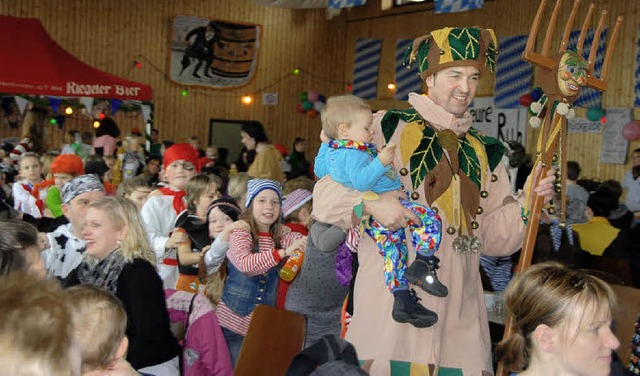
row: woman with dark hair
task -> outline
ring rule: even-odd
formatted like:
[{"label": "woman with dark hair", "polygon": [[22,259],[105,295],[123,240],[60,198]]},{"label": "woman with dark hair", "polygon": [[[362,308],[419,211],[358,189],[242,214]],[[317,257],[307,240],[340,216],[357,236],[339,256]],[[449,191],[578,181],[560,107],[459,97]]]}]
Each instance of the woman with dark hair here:
[{"label": "woman with dark hair", "polygon": [[106,117],[100,121],[100,125],[96,130],[95,139],[93,143],[95,154],[102,156],[114,155],[117,149],[116,144],[116,140],[120,135],[120,131],[116,122],[111,118]]},{"label": "woman with dark hair", "polygon": [[18,271],[25,271],[31,275],[43,279],[46,275],[44,264],[40,254],[42,249],[38,236],[37,229],[28,223],[17,220],[0,220],[0,276],[8,275]]},{"label": "woman with dark hair", "polygon": [[305,139],[300,137],[296,137],[293,143],[291,154],[289,156],[289,162],[291,166],[291,171],[287,175],[287,180],[293,179],[300,176],[305,176],[309,178],[313,178],[310,172],[310,167],[311,165],[309,161],[307,161],[305,154],[306,144]]},{"label": "woman with dark hair", "polygon": [[261,178],[270,179],[276,181],[283,181],[283,173],[280,167],[280,161],[282,157],[279,151],[273,145],[269,144],[267,136],[261,123],[256,121],[244,123],[241,129],[241,141],[248,151],[256,151],[255,159],[250,163],[247,171],[248,175],[254,178]]},{"label": "woman with dark hair", "polygon": [[243,147],[240,152],[237,158],[230,166],[230,170],[236,172],[234,173],[244,172],[246,173],[249,167],[255,159],[256,154],[255,150],[249,150],[245,147]]}]

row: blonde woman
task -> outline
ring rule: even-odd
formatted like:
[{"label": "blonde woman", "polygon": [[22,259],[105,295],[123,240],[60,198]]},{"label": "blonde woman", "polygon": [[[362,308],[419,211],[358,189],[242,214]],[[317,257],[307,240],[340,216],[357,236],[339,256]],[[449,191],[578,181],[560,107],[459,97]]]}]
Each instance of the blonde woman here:
[{"label": "blonde woman", "polygon": [[87,210],[86,223],[82,235],[87,244],[82,263],[65,280],[65,285],[88,284],[102,287],[116,295],[122,302],[128,317],[126,334],[130,344],[127,359],[135,369],[156,375],[179,375],[178,356],[180,349],[170,330],[168,313],[166,307],[162,282],[155,269],[155,256],[151,249],[135,204],[129,200],[121,197],[107,197],[91,204]]},{"label": "blonde woman", "polygon": [[611,330],[612,312],[615,306],[615,297],[611,288],[602,280],[578,270],[573,270],[559,263],[549,262],[534,265],[510,282],[504,294],[506,306],[512,317],[515,334],[499,343],[496,352],[508,370],[519,372],[519,376],[565,375],[606,376],[610,374],[612,353],[620,344]]}]

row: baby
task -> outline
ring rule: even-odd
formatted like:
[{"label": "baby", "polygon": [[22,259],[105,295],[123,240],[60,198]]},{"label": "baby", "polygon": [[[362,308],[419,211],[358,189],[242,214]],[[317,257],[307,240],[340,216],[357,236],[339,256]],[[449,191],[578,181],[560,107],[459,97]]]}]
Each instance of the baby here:
[{"label": "baby", "polygon": [[[323,130],[320,136],[323,142],[316,157],[314,172],[320,178],[329,174],[334,181],[353,189],[364,192],[370,191],[376,194],[390,191],[401,190],[402,186],[392,167],[392,163],[396,146],[390,143],[378,153],[376,146],[372,143],[374,132],[371,128],[373,116],[369,105],[361,99],[352,95],[342,95],[329,98],[321,114]],[[438,322],[436,313],[423,307],[417,300],[414,291],[409,288],[409,283],[417,285],[434,296],[443,297],[448,295],[448,289],[438,280],[436,272],[440,260],[434,255],[439,246],[441,235],[441,222],[437,214],[429,208],[408,200],[400,200],[403,205],[414,212],[422,222],[422,226],[409,222],[413,248],[416,252],[416,261],[407,269],[407,251],[405,230],[390,231],[373,218],[365,220],[364,231],[373,238],[384,258],[384,275],[387,286],[394,296],[395,300],[392,315],[396,322],[409,323],[417,327],[428,327]],[[320,205],[331,205],[332,197],[316,197],[314,192],[314,200]]]},{"label": "baby", "polygon": [[138,375],[128,362],[124,358],[128,345],[128,340],[125,334],[127,322],[127,316],[120,300],[107,291],[92,285],[78,285],[65,290],[70,299],[74,324],[74,337],[81,349],[82,371],[82,376],[97,375]]}]

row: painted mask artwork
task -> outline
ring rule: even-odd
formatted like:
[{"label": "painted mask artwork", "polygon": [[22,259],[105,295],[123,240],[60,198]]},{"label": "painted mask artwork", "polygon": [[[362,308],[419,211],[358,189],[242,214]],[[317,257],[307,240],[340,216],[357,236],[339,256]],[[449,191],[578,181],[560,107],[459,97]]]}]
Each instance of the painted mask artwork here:
[{"label": "painted mask artwork", "polygon": [[567,51],[561,56],[558,68],[557,76],[558,90],[567,98],[574,98],[578,96],[582,88],[586,84],[588,72],[588,65],[584,58],[573,51]]}]

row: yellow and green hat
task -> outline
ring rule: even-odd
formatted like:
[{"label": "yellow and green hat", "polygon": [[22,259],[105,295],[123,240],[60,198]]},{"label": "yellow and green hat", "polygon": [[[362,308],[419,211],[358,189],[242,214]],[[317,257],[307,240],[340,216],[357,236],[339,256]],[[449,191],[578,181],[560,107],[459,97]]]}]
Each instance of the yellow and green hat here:
[{"label": "yellow and green hat", "polygon": [[404,54],[404,64],[408,67],[415,63],[422,79],[443,69],[454,66],[476,66],[481,72],[485,66],[493,73],[498,52],[498,45],[494,30],[476,27],[462,28],[447,28],[436,30],[427,35],[416,38]]}]

